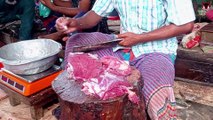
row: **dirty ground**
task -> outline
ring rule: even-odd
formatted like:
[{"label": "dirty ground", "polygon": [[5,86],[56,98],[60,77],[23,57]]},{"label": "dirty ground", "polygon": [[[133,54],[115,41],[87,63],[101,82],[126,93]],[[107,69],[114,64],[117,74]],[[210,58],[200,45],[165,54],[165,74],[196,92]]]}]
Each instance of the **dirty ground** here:
[{"label": "dirty ground", "polygon": [[[175,88],[175,94],[177,102],[177,104],[178,120],[213,120],[213,115],[212,117],[213,109],[213,87],[209,86],[205,86],[189,83],[187,83],[179,81],[175,81],[175,85],[174,90]],[[5,98],[5,96],[1,98],[0,99],[0,120],[32,120],[31,116],[30,115],[30,109],[28,105],[23,104],[23,103],[15,107],[13,107],[10,105],[8,97]],[[52,111],[59,105],[58,103],[54,103],[50,105],[49,105],[44,108],[44,117],[41,118],[41,120],[56,120],[55,116],[52,115]],[[1,97],[4,94],[1,90],[0,95]]]}]

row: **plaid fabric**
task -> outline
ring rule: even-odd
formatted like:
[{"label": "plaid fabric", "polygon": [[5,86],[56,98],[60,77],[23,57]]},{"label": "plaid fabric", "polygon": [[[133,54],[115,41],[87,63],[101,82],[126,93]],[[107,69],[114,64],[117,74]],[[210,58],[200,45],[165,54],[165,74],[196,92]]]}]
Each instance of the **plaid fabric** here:
[{"label": "plaid fabric", "polygon": [[[101,16],[106,16],[110,14],[114,9],[116,9],[120,17],[122,29],[121,28],[121,33],[130,32],[132,32],[138,34],[151,31],[168,24],[173,23],[177,25],[182,25],[188,22],[195,20],[195,17],[191,0],[97,0],[92,10]],[[132,50],[135,56],[137,57],[143,54],[148,53],[159,52],[169,54],[176,54],[177,46],[177,42],[176,38],[171,38],[169,39],[156,41],[138,44],[132,47]]]}]

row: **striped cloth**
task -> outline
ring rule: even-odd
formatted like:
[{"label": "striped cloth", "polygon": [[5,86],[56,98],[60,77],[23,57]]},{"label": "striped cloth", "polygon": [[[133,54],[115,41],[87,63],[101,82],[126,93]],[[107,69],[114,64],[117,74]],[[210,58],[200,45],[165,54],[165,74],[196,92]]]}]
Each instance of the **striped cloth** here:
[{"label": "striped cloth", "polygon": [[[135,67],[141,72],[144,84],[144,86],[142,90],[142,92],[145,98],[146,105],[147,111],[149,115],[152,120],[161,120],[174,119],[176,118],[175,105],[175,99],[173,91],[174,75],[174,67],[173,62],[170,55],[161,53],[148,53],[150,54],[145,54],[138,57],[130,61],[130,65],[134,66]],[[77,46],[83,45],[94,44],[99,42],[108,41],[114,38],[112,37],[114,36],[96,32],[94,33],[81,33],[73,35],[67,42],[65,53],[65,62],[70,51],[71,52],[72,52],[73,46],[79,45]],[[102,57],[108,55],[115,56],[123,60],[123,58],[122,54],[123,54],[122,50],[117,51],[113,52],[112,48],[107,48],[109,49],[104,49],[96,51],[91,52],[91,53],[96,54],[100,57]]]},{"label": "striped cloth", "polygon": [[174,66],[171,58],[170,55],[159,53],[151,53],[149,54],[141,55],[141,56],[137,58],[130,62],[130,65],[134,66],[141,72],[143,80],[144,80],[144,86],[142,90],[146,103],[147,111],[149,115],[152,120],[163,120],[174,119],[176,118],[175,105],[175,99],[173,91],[174,77]]}]

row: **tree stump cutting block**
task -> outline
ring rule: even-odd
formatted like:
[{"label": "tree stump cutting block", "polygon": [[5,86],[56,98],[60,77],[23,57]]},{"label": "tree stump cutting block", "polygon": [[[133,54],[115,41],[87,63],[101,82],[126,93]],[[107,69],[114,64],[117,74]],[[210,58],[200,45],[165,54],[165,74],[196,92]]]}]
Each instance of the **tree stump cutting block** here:
[{"label": "tree stump cutting block", "polygon": [[67,72],[65,71],[59,75],[53,82],[52,86],[54,91],[56,92],[59,97],[59,101],[61,110],[60,119],[63,120],[116,120],[146,120],[145,105],[144,99],[142,94],[139,94],[139,90],[141,90],[142,83],[138,83],[138,84],[135,88],[135,92],[139,95],[141,100],[140,100],[139,104],[132,103],[128,98],[127,95],[125,95],[109,100],[100,100],[96,98],[86,95],[81,91],[81,86],[73,80],[69,80],[65,77],[67,76]]}]

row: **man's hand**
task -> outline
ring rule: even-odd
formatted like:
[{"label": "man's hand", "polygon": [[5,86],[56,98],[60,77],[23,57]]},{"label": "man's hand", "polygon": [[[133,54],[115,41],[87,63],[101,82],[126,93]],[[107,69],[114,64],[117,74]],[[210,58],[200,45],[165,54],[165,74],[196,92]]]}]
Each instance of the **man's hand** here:
[{"label": "man's hand", "polygon": [[72,18],[65,17],[61,17],[56,20],[56,25],[55,26],[58,31],[68,34],[68,33],[76,31],[77,29],[78,23],[77,25],[77,20]]},{"label": "man's hand", "polygon": [[44,5],[52,10],[54,10],[55,5],[50,1],[52,0],[40,0],[41,3],[44,4]]},{"label": "man's hand", "polygon": [[119,45],[127,47],[130,47],[139,43],[140,41],[140,36],[141,35],[137,34],[131,32],[127,32],[127,33],[120,34],[119,33],[118,38],[124,39],[120,42],[119,41]]}]

